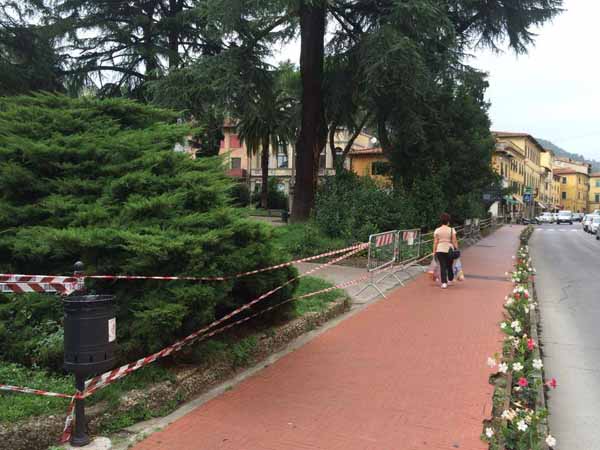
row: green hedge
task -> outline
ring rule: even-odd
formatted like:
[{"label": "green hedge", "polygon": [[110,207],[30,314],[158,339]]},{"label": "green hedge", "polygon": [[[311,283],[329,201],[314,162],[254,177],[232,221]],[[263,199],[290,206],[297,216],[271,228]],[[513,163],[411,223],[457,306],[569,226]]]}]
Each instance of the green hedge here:
[{"label": "green hedge", "polygon": [[[76,260],[82,259],[88,273],[113,274],[214,276],[239,272],[278,263],[286,259],[286,255],[272,244],[270,226],[246,220],[230,204],[231,183],[224,173],[221,160],[217,158],[191,159],[186,155],[173,151],[174,144],[193,131],[177,124],[175,113],[124,100],[71,99],[63,96],[38,95],[31,97],[0,98],[0,273],[69,274]],[[116,294],[118,302],[118,336],[121,360],[137,357],[172,342],[290,278],[296,272],[292,269],[282,269],[233,282],[205,283],[145,281],[127,282],[87,282],[92,291]],[[60,299],[53,295],[0,295],[0,359],[58,370],[62,356],[62,332]],[[264,302],[265,306],[293,295],[294,283]]]}]

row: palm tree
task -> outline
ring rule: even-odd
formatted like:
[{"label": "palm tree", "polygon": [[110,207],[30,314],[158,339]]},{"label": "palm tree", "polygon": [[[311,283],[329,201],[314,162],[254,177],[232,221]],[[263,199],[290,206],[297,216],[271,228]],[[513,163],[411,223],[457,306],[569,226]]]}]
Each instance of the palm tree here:
[{"label": "palm tree", "polygon": [[275,78],[271,76],[269,85],[246,103],[246,107],[237,126],[237,131],[240,138],[246,145],[249,159],[260,151],[261,157],[261,207],[267,209],[268,203],[269,147],[275,152],[279,145],[285,145],[294,140],[296,128],[295,119],[296,101],[287,93],[276,85]]}]

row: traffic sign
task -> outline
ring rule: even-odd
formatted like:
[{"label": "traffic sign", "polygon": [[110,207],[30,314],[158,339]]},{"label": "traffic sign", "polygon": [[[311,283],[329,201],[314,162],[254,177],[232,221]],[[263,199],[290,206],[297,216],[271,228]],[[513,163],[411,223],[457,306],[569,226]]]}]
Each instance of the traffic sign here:
[{"label": "traffic sign", "polygon": [[532,199],[532,194],[530,193],[525,193],[523,196],[523,201],[526,203],[530,203]]}]

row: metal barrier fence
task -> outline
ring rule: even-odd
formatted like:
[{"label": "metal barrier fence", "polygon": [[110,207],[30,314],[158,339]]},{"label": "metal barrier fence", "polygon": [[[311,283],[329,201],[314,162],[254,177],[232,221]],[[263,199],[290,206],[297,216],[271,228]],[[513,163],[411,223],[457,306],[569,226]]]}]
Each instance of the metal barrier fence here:
[{"label": "metal barrier fence", "polygon": [[393,268],[393,266],[398,254],[398,233],[396,229],[391,231],[369,235],[367,270],[370,275],[368,283],[358,292],[354,295],[359,295],[369,287],[375,288],[382,297],[386,298],[385,293],[376,285],[391,275],[402,285],[402,281],[397,277],[393,271],[388,273],[378,280],[375,279],[375,272],[388,268]]},{"label": "metal barrier fence", "polygon": [[410,229],[408,230],[399,230],[397,233],[398,250],[397,254],[396,263],[401,264],[406,264],[411,262],[420,258],[421,254],[421,233],[419,229]]},{"label": "metal barrier fence", "polygon": [[[406,273],[410,278],[414,276],[408,269],[428,255],[433,254],[434,232],[423,233],[418,229],[409,229],[407,230],[395,230],[371,235],[369,239],[367,269],[370,275],[369,282],[354,295],[358,295],[370,287],[374,288],[381,296],[386,297],[383,292],[377,284],[389,277],[394,277],[400,285],[404,285],[403,281],[396,274],[400,272]],[[472,244],[476,242],[482,238],[481,229],[498,225],[494,217],[485,219],[476,218],[466,219],[464,225],[455,228],[458,240]],[[376,279],[375,272],[390,269],[382,278]]]},{"label": "metal barrier fence", "polygon": [[422,239],[420,229],[411,229],[407,230],[401,230],[397,231],[397,235],[398,249],[395,264],[396,269],[394,273],[403,272],[407,274],[409,278],[413,278],[413,274],[408,269],[413,266],[422,257]]},{"label": "metal barrier fence", "polygon": [[479,218],[474,218],[472,224],[473,222],[472,228],[471,237],[474,242],[482,238],[481,233],[481,222]]}]

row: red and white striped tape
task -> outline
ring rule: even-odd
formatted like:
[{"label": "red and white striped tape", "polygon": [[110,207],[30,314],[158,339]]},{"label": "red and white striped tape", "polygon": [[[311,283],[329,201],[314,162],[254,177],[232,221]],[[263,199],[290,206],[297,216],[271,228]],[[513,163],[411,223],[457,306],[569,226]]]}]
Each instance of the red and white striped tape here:
[{"label": "red and white striped tape", "polygon": [[298,263],[307,262],[349,252],[358,249],[366,248],[367,243],[360,243],[345,248],[327,252],[313,256],[299,259],[267,267],[226,276],[212,277],[174,276],[147,276],[125,275],[84,275],[75,277],[40,275],[30,275],[0,274],[0,292],[11,293],[46,292],[54,292],[64,295],[68,295],[75,291],[83,288],[84,279],[115,280],[139,280],[188,281],[226,281],[291,266]]},{"label": "red and white striped tape", "polygon": [[72,394],[67,394],[51,392],[43,390],[24,387],[13,386],[11,385],[0,384],[0,390],[4,391],[13,392],[32,394],[34,395],[51,397],[66,398],[72,399],[75,396]]},{"label": "red and white striped tape", "polygon": [[[57,393],[36,389],[6,385],[0,385],[0,390],[25,393],[45,396],[67,398],[71,399],[67,412],[64,429],[60,439],[61,444],[70,439],[74,414],[75,400],[79,398],[85,398],[132,372],[161,358],[179,350],[184,346],[193,342],[206,339],[276,308],[284,304],[339,289],[345,288],[367,280],[372,275],[368,274],[363,276],[334,286],[291,298],[246,317],[209,332],[207,331],[245,310],[295,280],[290,280],[283,285],[268,292],[224,317],[212,323],[170,346],[154,354],[91,379],[86,382],[85,390],[72,395]],[[319,266],[299,276],[295,279],[306,276],[323,268],[347,258],[367,248],[369,244],[362,244],[347,254]]]},{"label": "red and white striped tape", "polygon": [[[106,387],[114,382],[143,367],[180,350],[185,346],[190,344],[196,341],[212,329],[244,311],[295,281],[343,260],[366,249],[369,245],[365,243],[355,246],[351,251],[328,262],[320,265],[298,276],[287,281],[281,285],[265,293],[221,318],[165,348],[148,356],[110,371],[86,381],[85,388],[81,398],[88,397],[98,390]],[[69,409],[69,417],[65,423],[65,429],[61,438],[61,442],[66,442],[70,435],[74,409],[73,410],[74,398]],[[316,293],[307,294],[295,299],[304,298],[321,293],[321,290]],[[237,324],[234,322],[222,330],[230,328]],[[212,332],[207,335],[207,338],[218,333]],[[288,301],[276,304],[275,308]],[[338,287],[327,288],[332,291]]]},{"label": "red and white striped tape", "polygon": [[394,243],[395,232],[392,232],[388,233],[376,236],[375,241],[375,245],[376,247],[380,247],[390,245]]},{"label": "red and white striped tape", "polygon": [[88,397],[90,389],[94,391],[111,383],[134,371],[159,359],[179,350],[184,346],[194,341],[203,334],[269,297],[283,288],[297,280],[343,260],[365,249],[368,244],[361,244],[363,245],[345,254],[295,277],[276,287],[245,304],[219,319],[189,335],[183,339],[151,355],[103,374],[87,381],[84,395]]},{"label": "red and white striped tape", "polygon": [[83,288],[83,278],[79,277],[52,276],[40,275],[0,274],[0,292],[7,293],[31,293],[35,292],[40,293],[51,292],[58,293],[62,295],[68,295],[77,290]]}]

